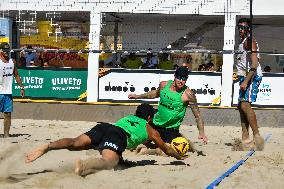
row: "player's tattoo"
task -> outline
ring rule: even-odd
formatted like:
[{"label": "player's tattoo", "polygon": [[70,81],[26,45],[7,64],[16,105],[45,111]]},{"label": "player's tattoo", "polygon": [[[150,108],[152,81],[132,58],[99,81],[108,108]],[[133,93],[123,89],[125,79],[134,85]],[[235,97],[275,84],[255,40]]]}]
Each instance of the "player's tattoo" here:
[{"label": "player's tattoo", "polygon": [[195,105],[197,106],[197,100],[196,96],[194,92],[190,90],[186,90],[185,92],[186,96],[187,94],[188,102],[190,106]]},{"label": "player's tattoo", "polygon": [[204,125],[204,124],[199,108],[197,103],[197,99],[195,94],[194,92],[190,90],[186,90],[186,94],[188,99],[188,102],[193,114],[194,114],[197,124],[198,129],[201,130]]}]

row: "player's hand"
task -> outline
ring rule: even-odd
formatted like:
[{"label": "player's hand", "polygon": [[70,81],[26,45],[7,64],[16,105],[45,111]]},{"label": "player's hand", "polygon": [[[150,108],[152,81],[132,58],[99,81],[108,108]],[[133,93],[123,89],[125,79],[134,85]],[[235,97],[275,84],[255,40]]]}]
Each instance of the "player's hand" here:
[{"label": "player's hand", "polygon": [[180,160],[184,160],[190,156],[188,155],[182,155],[184,156],[180,156]]},{"label": "player's hand", "polygon": [[178,160],[183,160],[187,158],[189,156],[185,155],[183,156],[175,151],[173,148],[167,145],[167,152],[165,152],[166,154],[177,159]]},{"label": "player's hand", "polygon": [[183,155],[179,154],[180,153],[175,152],[175,156],[174,157],[178,160],[183,160],[189,157],[189,155],[185,155],[187,154]]},{"label": "player's hand", "polygon": [[129,94],[128,97],[130,99],[137,99],[137,95],[135,94]]},{"label": "player's hand", "polygon": [[206,145],[208,141],[208,140],[207,136],[204,134],[199,134],[198,139],[204,140],[203,141]]},{"label": "player's hand", "polygon": [[242,82],[240,86],[240,88],[242,91],[246,90],[247,86],[247,83],[246,82]]},{"label": "player's hand", "polygon": [[25,90],[23,89],[20,90],[21,95],[22,99],[25,95]]}]

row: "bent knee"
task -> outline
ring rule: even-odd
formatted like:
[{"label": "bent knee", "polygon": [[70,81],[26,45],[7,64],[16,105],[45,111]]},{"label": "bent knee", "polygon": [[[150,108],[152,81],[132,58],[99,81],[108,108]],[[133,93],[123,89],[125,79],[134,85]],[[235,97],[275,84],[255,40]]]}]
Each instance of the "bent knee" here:
[{"label": "bent knee", "polygon": [[106,163],[106,167],[107,169],[111,169],[117,166],[119,161],[119,159],[104,159],[104,160]]},{"label": "bent knee", "polygon": [[241,102],[240,103],[239,108],[243,110],[247,110],[250,106],[250,103],[245,101]]},{"label": "bent knee", "polygon": [[72,148],[76,150],[79,149],[84,149],[82,148],[86,147],[87,144],[85,142],[81,141],[76,138],[74,139],[72,139]]},{"label": "bent knee", "polygon": [[77,138],[73,139],[72,140],[72,146],[75,147],[79,147],[81,142],[78,140],[75,139]]},{"label": "bent knee", "polygon": [[102,152],[102,158],[105,162],[107,166],[108,169],[111,169],[115,167],[119,162],[119,157],[120,157],[116,152],[106,149],[105,148]]},{"label": "bent knee", "polygon": [[4,112],[4,118],[11,118],[11,112]]},{"label": "bent knee", "polygon": [[84,135],[81,135],[78,137],[70,139],[72,140],[72,148],[76,150],[87,149],[89,148],[91,144],[91,140],[88,136],[83,134]]}]

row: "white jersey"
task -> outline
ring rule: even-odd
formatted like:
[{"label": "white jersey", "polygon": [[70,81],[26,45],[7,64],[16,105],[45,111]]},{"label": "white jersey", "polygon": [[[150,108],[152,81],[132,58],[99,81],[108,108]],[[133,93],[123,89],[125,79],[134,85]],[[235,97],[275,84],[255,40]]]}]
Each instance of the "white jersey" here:
[{"label": "white jersey", "polygon": [[[238,75],[242,76],[246,76],[246,74],[250,69],[251,65],[251,61],[250,63],[248,57],[247,53],[248,54],[244,47],[244,44],[247,39],[246,37],[239,45],[239,51],[243,52],[242,54],[238,54],[237,57],[237,61],[236,68],[237,66]],[[256,71],[256,75],[260,76],[264,75],[262,73],[262,70],[260,64],[259,65]],[[259,51],[259,47],[256,41],[257,49],[257,51]],[[257,55],[258,59],[260,58],[258,53]]]},{"label": "white jersey", "polygon": [[8,63],[4,63],[0,58],[0,94],[12,94],[12,87],[13,77],[14,63],[12,59],[11,60],[10,58]]}]

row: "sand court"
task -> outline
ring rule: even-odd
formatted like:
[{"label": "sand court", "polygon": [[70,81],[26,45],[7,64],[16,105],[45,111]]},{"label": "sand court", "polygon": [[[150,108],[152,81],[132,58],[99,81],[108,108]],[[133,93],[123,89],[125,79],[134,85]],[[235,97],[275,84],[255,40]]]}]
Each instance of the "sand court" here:
[{"label": "sand court", "polygon": [[[181,126],[181,132],[193,141],[199,153],[189,153],[190,157],[185,160],[179,161],[171,157],[163,157],[148,155],[137,155],[133,152],[127,151],[123,154],[125,162],[113,170],[109,170],[99,171],[94,174],[83,177],[78,176],[74,174],[74,163],[77,158],[86,159],[90,157],[99,157],[99,152],[94,150],[80,151],[56,150],[49,152],[35,161],[29,164],[24,163],[25,153],[42,144],[65,137],[75,137],[87,131],[95,125],[95,122],[72,121],[55,121],[20,119],[13,119],[11,132],[12,137],[6,139],[0,138],[0,188],[102,188],[189,188],[204,188],[236,163],[248,153],[241,151],[232,151],[233,139],[239,137],[241,133],[241,128],[234,126],[217,127],[215,126],[206,126],[207,135],[209,139],[209,143],[205,145],[200,142],[197,138],[198,134],[195,126]],[[217,188],[284,188],[283,184],[284,162],[283,158],[284,152],[284,128],[273,128],[263,127],[259,129],[263,134],[270,133],[272,134],[271,138],[266,145],[264,151],[258,151],[233,173],[228,177],[223,180]]]}]

